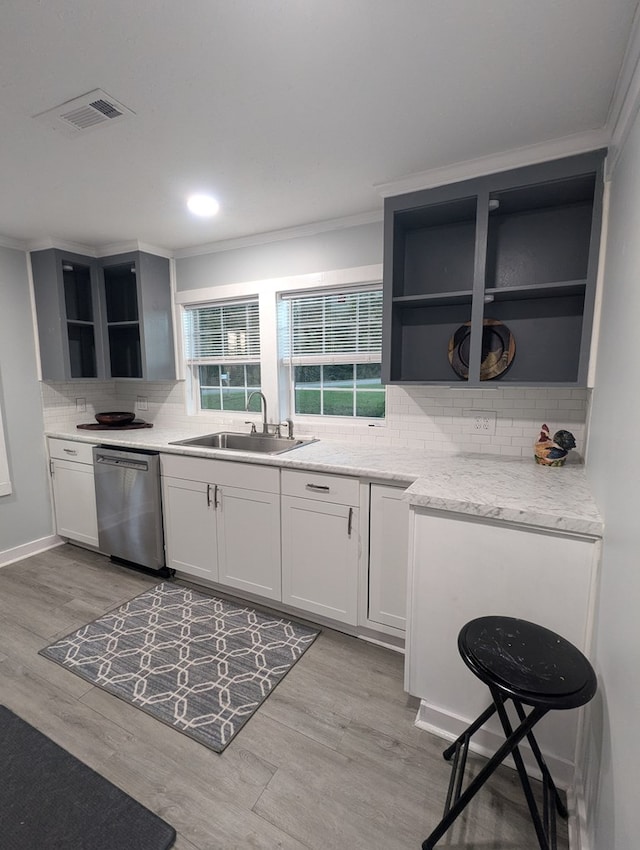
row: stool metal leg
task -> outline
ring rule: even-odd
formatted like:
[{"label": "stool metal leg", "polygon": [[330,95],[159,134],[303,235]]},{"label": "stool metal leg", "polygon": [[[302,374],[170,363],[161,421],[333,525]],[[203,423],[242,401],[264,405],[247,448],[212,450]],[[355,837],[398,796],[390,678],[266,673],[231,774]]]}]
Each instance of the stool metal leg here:
[{"label": "stool metal leg", "polygon": [[471,724],[454,743],[443,752],[443,757],[448,761],[452,758],[458,746],[463,743],[466,738],[470,738],[477,730],[481,728],[492,715],[496,712],[496,708],[495,704],[492,704]]},{"label": "stool metal leg", "polygon": [[[552,824],[545,818],[546,823],[543,824],[533,793],[530,781],[526,771],[522,757],[517,744],[512,750],[511,754],[514,760],[532,819],[541,850],[551,850],[549,842],[549,833],[546,828]],[[496,704],[498,714],[508,741],[514,734],[505,706],[505,701],[502,696],[497,690],[490,688],[493,697]],[[531,727],[525,735],[529,739],[533,737]],[[526,719],[521,718],[521,723],[517,731],[522,729],[523,722],[526,723]],[[551,842],[555,846],[555,835],[551,835]],[[526,716],[523,710],[522,715]]]},{"label": "stool metal leg", "polygon": [[[554,796],[555,805],[560,816],[565,819],[569,816],[567,810],[561,799],[558,791],[535,738],[532,731],[527,737],[531,748],[543,776],[544,785],[549,787]],[[526,717],[525,713],[521,703],[512,698],[513,702],[521,722]]]},{"label": "stool metal leg", "polygon": [[[431,850],[449,828],[475,795],[509,754],[514,751],[522,740],[533,728],[538,721],[547,713],[547,709],[535,708],[532,711],[489,760],[478,774],[469,784],[465,791],[458,795],[453,793],[450,807],[446,809],[442,820],[427,838],[422,842],[422,850]],[[455,782],[455,773],[452,773],[452,781]]]}]

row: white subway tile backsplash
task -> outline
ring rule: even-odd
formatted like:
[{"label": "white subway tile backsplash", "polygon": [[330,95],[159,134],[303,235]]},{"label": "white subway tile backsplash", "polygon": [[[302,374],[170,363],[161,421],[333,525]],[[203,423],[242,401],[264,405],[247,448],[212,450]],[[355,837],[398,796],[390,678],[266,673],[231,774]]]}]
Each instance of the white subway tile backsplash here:
[{"label": "white subway tile backsplash", "polygon": [[[562,388],[516,388],[466,389],[424,386],[400,387],[394,385],[387,388],[387,414],[385,422],[375,426],[351,420],[320,421],[303,417],[295,419],[295,433],[381,446],[392,445],[451,452],[472,451],[510,456],[529,456],[542,423],[546,423],[552,432],[565,427],[575,435],[578,453],[584,454],[587,411],[590,398],[590,390]],[[96,411],[112,409],[135,410],[138,396],[148,398],[148,408],[141,416],[157,425],[191,431],[240,427],[238,417],[221,412],[209,411],[196,417],[187,414],[185,382],[74,381],[65,383],[42,383],[41,387],[45,424],[48,429],[75,427],[79,422],[91,422]],[[472,417],[463,414],[465,410],[496,411],[496,430],[494,435],[474,434]],[[80,414],[75,407],[78,396],[85,399],[86,411]]]}]

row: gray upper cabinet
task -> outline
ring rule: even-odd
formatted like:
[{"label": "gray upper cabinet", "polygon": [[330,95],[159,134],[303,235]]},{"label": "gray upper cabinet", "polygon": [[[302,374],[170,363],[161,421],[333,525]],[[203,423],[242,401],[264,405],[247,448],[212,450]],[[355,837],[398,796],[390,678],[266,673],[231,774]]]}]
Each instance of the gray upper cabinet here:
[{"label": "gray upper cabinet", "polygon": [[143,378],[149,380],[175,380],[175,368],[171,296],[168,259],[139,251],[103,258],[98,260],[56,249],[48,249],[31,253],[36,310],[39,336],[42,376],[43,380],[60,381],[78,378]]},{"label": "gray upper cabinet", "polygon": [[386,199],[385,206],[383,360],[383,380],[388,383],[436,383],[465,386],[512,385],[586,386],[595,293],[602,211],[604,149],[594,152]]},{"label": "gray upper cabinet", "polygon": [[102,258],[100,262],[103,280],[102,289],[104,308],[109,374],[115,378],[143,378],[147,380],[174,380],[176,376],[175,366],[169,264],[169,259],[139,251]]},{"label": "gray upper cabinet", "polygon": [[54,381],[63,381],[75,378],[105,378],[104,342],[100,300],[98,263],[95,259],[56,249],[31,252],[31,258],[38,329],[42,379]]}]

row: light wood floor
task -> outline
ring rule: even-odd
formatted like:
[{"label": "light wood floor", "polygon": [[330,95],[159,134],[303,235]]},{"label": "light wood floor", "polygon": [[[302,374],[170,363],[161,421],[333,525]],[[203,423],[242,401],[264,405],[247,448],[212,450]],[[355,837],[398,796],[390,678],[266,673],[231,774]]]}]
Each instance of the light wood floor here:
[{"label": "light wood floor", "polygon": [[[220,756],[37,654],[39,649],[155,584],[156,580],[110,563],[105,557],[67,545],[0,569],[0,701],[171,824],[179,832],[175,850],[415,850],[440,819],[450,768],[442,757],[443,741],[413,727],[417,706],[402,690],[402,655],[326,629]],[[505,767],[479,794],[464,819],[459,821],[440,845],[455,850],[529,850],[538,846],[515,773]],[[559,850],[567,850],[566,828],[559,827]]]}]

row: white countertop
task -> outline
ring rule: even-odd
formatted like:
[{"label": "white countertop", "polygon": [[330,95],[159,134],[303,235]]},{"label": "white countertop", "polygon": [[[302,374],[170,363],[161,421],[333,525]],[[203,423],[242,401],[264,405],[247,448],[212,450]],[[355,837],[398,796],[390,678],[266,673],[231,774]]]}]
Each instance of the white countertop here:
[{"label": "white countertop", "polygon": [[583,465],[575,463],[557,468],[539,466],[532,460],[470,454],[432,454],[414,449],[372,446],[324,439],[280,455],[270,455],[169,445],[173,441],[193,437],[194,433],[158,427],[148,429],[108,431],[57,430],[47,432],[47,436],[105,445],[110,445],[261,464],[356,476],[410,485],[406,495],[411,505],[549,529],[598,537],[602,535],[603,523],[590,492]]}]

